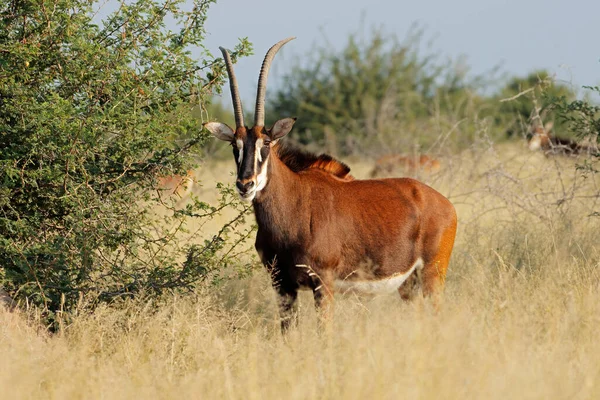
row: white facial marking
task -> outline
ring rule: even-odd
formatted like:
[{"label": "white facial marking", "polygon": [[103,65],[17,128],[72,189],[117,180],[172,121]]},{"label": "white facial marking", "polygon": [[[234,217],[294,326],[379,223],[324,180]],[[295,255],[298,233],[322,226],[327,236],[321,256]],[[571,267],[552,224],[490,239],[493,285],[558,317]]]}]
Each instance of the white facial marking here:
[{"label": "white facial marking", "polygon": [[254,153],[254,170],[252,170],[256,173],[258,165],[258,160],[260,156],[260,151],[257,145],[259,144],[259,140],[261,139],[258,139],[255,146]]},{"label": "white facial marking", "polygon": [[236,140],[236,145],[239,151],[238,160],[238,164],[242,164],[241,163],[243,159],[243,142],[241,139],[237,139],[239,140]]},{"label": "white facial marking", "polygon": [[[267,181],[268,159],[266,159],[262,165],[260,171],[256,177],[256,184],[252,190],[248,192],[245,196],[241,196],[242,200],[250,202],[255,198],[257,193],[266,187]],[[255,146],[254,161],[254,171],[258,171],[258,163],[263,161],[260,151],[264,144],[263,139],[257,139]],[[240,159],[239,163],[241,163],[241,148],[240,151]],[[239,142],[238,147],[239,149]]]},{"label": "white facial marking", "polygon": [[248,202],[252,202],[256,194],[254,191],[244,196],[240,194],[240,197],[243,201]]},{"label": "white facial marking", "polygon": [[396,291],[410,276],[415,270],[423,268],[423,260],[419,257],[408,271],[394,275],[388,278],[376,280],[357,281],[345,280],[334,280],[335,289],[342,292],[353,291],[375,294],[392,293]]},{"label": "white facial marking", "polygon": [[261,170],[257,177],[257,181],[256,192],[260,191],[261,190],[266,186],[267,180],[267,172],[268,162],[269,160],[267,159],[262,166]]},{"label": "white facial marking", "polygon": [[262,158],[261,151],[262,148],[264,143],[263,139],[259,139],[261,138],[257,139],[255,146],[256,147],[255,152],[256,150],[256,156],[258,160],[258,162],[262,162]]}]

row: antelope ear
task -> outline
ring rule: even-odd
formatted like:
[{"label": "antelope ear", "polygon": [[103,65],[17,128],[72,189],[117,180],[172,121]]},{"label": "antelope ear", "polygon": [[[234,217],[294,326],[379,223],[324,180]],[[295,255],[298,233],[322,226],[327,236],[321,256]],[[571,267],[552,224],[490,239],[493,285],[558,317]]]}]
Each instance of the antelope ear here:
[{"label": "antelope ear", "polygon": [[548,122],[544,125],[544,129],[546,133],[550,133],[550,132],[553,128],[553,122],[551,121],[549,122]]},{"label": "antelope ear", "polygon": [[217,122],[209,122],[202,125],[209,131],[210,131],[213,136],[221,140],[231,142],[234,140],[234,131],[227,125],[223,123]]},{"label": "antelope ear", "polygon": [[277,121],[269,131],[269,135],[272,140],[276,140],[288,134],[291,130],[297,118],[285,118]]}]

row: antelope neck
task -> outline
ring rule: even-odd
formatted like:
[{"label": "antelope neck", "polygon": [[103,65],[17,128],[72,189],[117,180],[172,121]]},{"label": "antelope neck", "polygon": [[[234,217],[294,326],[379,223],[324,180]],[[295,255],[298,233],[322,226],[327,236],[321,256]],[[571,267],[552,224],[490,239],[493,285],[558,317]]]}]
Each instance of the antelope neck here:
[{"label": "antelope neck", "polygon": [[290,194],[298,189],[300,184],[298,175],[287,167],[277,156],[277,154],[272,152],[269,158],[267,167],[268,169],[266,186],[256,196],[253,201],[255,215],[259,228],[275,232],[287,236],[285,232],[295,226],[294,222],[299,216],[299,196]]},{"label": "antelope neck", "polygon": [[267,181],[266,186],[257,195],[253,201],[255,208],[258,206],[263,206],[267,203],[276,202],[290,202],[285,198],[289,198],[290,187],[296,186],[297,182],[299,179],[298,175],[287,167],[277,156],[276,152],[271,152],[268,162]]}]

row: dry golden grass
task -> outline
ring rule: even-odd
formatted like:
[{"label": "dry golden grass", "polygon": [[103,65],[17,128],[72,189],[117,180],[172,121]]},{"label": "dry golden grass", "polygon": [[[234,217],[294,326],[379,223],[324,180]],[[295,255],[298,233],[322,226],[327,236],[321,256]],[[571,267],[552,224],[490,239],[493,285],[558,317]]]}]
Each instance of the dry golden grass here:
[{"label": "dry golden grass", "polygon": [[[599,218],[587,217],[598,206],[598,177],[581,178],[574,170],[575,159],[550,159],[529,153],[514,144],[499,147],[487,146],[442,160],[442,172],[425,178],[455,201],[459,214],[459,230],[447,281],[443,307],[436,313],[426,299],[405,305],[397,296],[364,297],[338,296],[331,331],[319,333],[309,293],[301,294],[300,324],[284,340],[279,333],[275,296],[262,269],[246,280],[229,282],[220,288],[199,288],[195,297],[171,296],[159,305],[140,302],[99,309],[91,315],[78,315],[58,333],[50,336],[36,325],[35,309],[28,315],[0,312],[0,391],[6,399],[37,398],[225,398],[262,399],[349,398],[414,399],[443,398],[594,399],[600,397],[600,267]],[[348,160],[356,176],[366,176],[373,164]],[[231,180],[229,164],[219,164],[214,178]],[[205,174],[205,190],[211,187]]]}]

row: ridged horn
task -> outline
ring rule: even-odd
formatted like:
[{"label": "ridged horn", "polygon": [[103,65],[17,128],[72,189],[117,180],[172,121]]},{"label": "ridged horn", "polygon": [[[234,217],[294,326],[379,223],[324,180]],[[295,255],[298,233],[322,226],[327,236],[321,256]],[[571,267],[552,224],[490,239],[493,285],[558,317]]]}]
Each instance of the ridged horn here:
[{"label": "ridged horn", "polygon": [[295,37],[290,37],[280,41],[271,47],[268,51],[264,59],[259,76],[255,110],[255,119],[254,126],[264,126],[264,107],[268,74],[272,60],[281,47],[291,40],[295,39]]},{"label": "ridged horn", "polygon": [[239,94],[237,81],[234,73],[233,66],[229,52],[224,47],[219,47],[223,55],[227,71],[229,77],[230,89],[234,111],[236,127],[244,127],[243,112],[242,106]]}]

